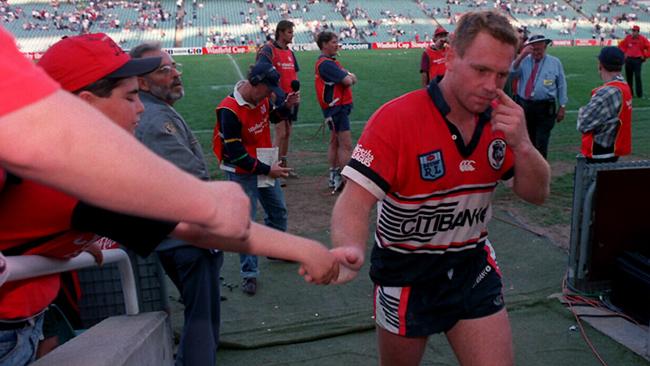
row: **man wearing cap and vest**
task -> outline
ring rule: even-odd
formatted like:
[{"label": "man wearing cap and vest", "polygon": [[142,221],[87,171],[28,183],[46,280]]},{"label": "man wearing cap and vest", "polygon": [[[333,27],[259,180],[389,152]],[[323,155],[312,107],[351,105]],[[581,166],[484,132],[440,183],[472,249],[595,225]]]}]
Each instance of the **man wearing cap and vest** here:
[{"label": "man wearing cap and vest", "polygon": [[448,32],[441,26],[438,26],[434,33],[434,38],[431,46],[426,48],[422,54],[420,70],[422,86],[426,87],[432,79],[439,81],[445,73],[446,69],[445,63],[446,59],[446,48]]},{"label": "man wearing cap and vest", "polygon": [[577,130],[582,133],[582,140],[581,153],[587,158],[587,162],[593,163],[616,162],[620,156],[628,155],[631,151],[632,92],[620,73],[624,63],[624,54],[618,47],[610,46],[602,49],[598,57],[598,71],[605,84],[593,90],[591,99],[587,105],[580,108],[577,121]]},{"label": "man wearing cap and vest", "polygon": [[[280,75],[280,86],[287,95],[298,92],[300,87],[297,74],[300,71],[298,63],[294,53],[287,45],[293,42],[294,30],[294,23],[287,20],[281,20],[276,27],[274,41],[270,41],[260,49],[255,62],[264,61],[274,66]],[[292,129],[292,123],[297,120],[298,108],[297,104],[282,114],[280,110],[276,111],[270,115],[270,122],[275,125],[275,132],[273,145],[278,147],[280,161],[283,167],[287,167],[287,158],[289,142]],[[289,178],[298,178],[297,174],[293,170],[289,171]]]},{"label": "man wearing cap and vest", "polygon": [[618,46],[625,54],[625,71],[627,82],[631,90],[635,91],[637,97],[641,98],[643,94],[641,72],[642,64],[650,54],[650,42],[647,38],[640,34],[640,28],[638,25],[634,25],[631,30],[631,34],[629,34],[620,42]]},{"label": "man wearing cap and vest", "polygon": [[561,61],[556,57],[546,54],[546,48],[552,41],[542,35],[534,35],[527,40],[522,51],[514,60],[510,72],[511,76],[519,79],[517,91],[517,101],[524,109],[526,117],[528,133],[533,144],[545,159],[547,158],[550,135],[556,121],[561,122],[565,116],[565,108],[568,101],[567,92],[567,86],[563,68]]},{"label": "man wearing cap and vest", "polygon": [[322,109],[325,120],[331,132],[328,148],[329,175],[328,186],[336,194],[343,186],[344,182],[340,171],[350,158],[352,150],[352,142],[349,117],[353,106],[352,87],[357,81],[356,75],[343,68],[336,58],[339,48],[337,35],[329,31],[323,31],[317,37],[317,45],[322,52],[315,65],[315,85],[317,99]]},{"label": "man wearing cap and vest", "polygon": [[[279,108],[289,108],[293,105],[299,103],[299,93],[287,98],[279,85],[280,76],[275,67],[265,62],[258,62],[249,73],[247,79],[237,83],[232,94],[223,99],[216,109],[217,118],[213,138],[213,150],[220,163],[221,169],[225,171],[229,180],[239,183],[251,200],[251,219],[255,217],[258,199],[265,210],[265,225],[286,232],[288,214],[282,190],[276,178],[287,177],[290,169],[282,166],[278,160],[270,165],[258,160],[258,149],[272,148],[269,120],[272,106],[270,99],[273,93],[275,97],[275,105]],[[257,291],[257,278],[259,274],[257,255],[240,254],[240,273],[242,277],[242,292],[253,297]],[[272,186],[258,186],[258,176],[267,176],[273,179]]]}]

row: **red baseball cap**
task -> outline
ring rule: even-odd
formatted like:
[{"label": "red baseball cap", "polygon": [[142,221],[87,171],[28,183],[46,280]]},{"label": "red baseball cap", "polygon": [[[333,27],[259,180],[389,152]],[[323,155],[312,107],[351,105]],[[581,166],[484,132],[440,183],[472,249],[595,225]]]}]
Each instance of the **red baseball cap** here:
[{"label": "red baseball cap", "polygon": [[126,53],[108,36],[104,32],[63,38],[48,49],[37,64],[42,68],[67,91],[76,91],[103,78],[123,78],[141,75],[151,72],[161,65],[161,57],[153,57],[138,59],[133,59]]},{"label": "red baseball cap", "polygon": [[633,31],[640,31],[640,27],[638,25],[634,25],[632,28]]},{"label": "red baseball cap", "polygon": [[442,26],[438,26],[434,32],[434,36],[445,35],[449,34],[448,33]]}]

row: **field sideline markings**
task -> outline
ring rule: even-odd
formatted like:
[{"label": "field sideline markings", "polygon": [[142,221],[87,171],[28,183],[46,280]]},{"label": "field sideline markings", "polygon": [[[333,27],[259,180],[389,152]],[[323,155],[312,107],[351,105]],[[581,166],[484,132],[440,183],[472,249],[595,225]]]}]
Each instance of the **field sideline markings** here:
[{"label": "field sideline markings", "polygon": [[244,78],[244,77],[241,70],[239,66],[234,59],[231,54],[227,54],[228,57],[235,68],[237,72],[240,79],[238,80],[243,80]]},{"label": "field sideline markings", "polygon": [[[294,128],[305,127],[318,127],[323,123],[301,123],[299,122],[293,125]],[[199,130],[193,131],[198,134],[213,133],[213,129],[203,129]],[[643,111],[650,110],[650,107],[641,107],[637,108],[634,108],[633,111]],[[356,121],[350,121],[351,124],[364,124],[368,121],[363,120],[363,121],[360,120]],[[566,113],[569,114],[577,114],[578,110],[567,110]]]}]

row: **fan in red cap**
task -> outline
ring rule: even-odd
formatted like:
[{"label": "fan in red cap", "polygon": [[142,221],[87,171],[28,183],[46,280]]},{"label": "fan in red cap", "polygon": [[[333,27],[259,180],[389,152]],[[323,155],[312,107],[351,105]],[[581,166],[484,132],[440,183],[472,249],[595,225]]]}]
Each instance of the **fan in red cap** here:
[{"label": "fan in red cap", "polygon": [[96,33],[64,38],[48,49],[38,63],[52,78],[59,82],[65,90],[74,92],[103,78],[123,78],[145,74],[156,69],[160,64],[160,58],[149,58],[134,60],[117,45],[110,37],[103,33]]},{"label": "fan in red cap", "polygon": [[625,71],[626,81],[637,98],[642,98],[643,94],[641,70],[646,58],[650,56],[650,43],[647,38],[640,34],[640,28],[638,25],[634,25],[631,29],[631,34],[629,34],[620,42],[618,46],[625,54]]},{"label": "fan in red cap", "polygon": [[[79,201],[75,197],[28,179],[2,172],[5,181],[0,209],[0,221],[4,226],[0,236],[0,249],[4,255],[39,255],[60,259],[72,258],[82,251],[89,251],[100,264],[102,257],[95,241],[97,233],[113,238],[143,254],[149,254],[174,228],[176,223],[166,223],[113,213]],[[95,108],[123,129],[133,131],[144,108],[138,97],[138,81],[137,76],[157,69],[161,61],[160,57],[133,61],[112,39],[104,34],[89,34],[61,39],[46,52],[38,65],[65,89],[74,93],[81,100]],[[36,348],[27,340],[45,337],[47,344],[58,343],[56,335],[43,332],[43,312],[57,296],[61,287],[61,278],[69,275],[54,274],[4,283],[0,288],[0,336],[8,340],[6,346],[11,352],[3,355],[0,364],[23,365],[36,357]],[[72,297],[61,297],[69,309],[76,309],[77,286],[71,284]],[[74,149],[77,141],[71,138],[65,140],[69,145],[65,149]],[[139,231],[121,228],[140,228],[145,236],[137,235]],[[0,280],[3,272],[4,261],[0,260]],[[60,105],[61,109],[69,110],[67,105]],[[69,319],[73,319],[79,314],[72,313]],[[123,187],[107,187],[107,189],[119,189]],[[119,159],[114,164],[123,164]],[[97,150],[97,154],[108,153]],[[54,137],[58,142],[63,139]]]},{"label": "fan in red cap", "polygon": [[446,48],[448,33],[442,26],[438,26],[434,32],[434,38],[431,46],[426,48],[422,55],[420,69],[422,84],[425,88],[432,80],[440,81],[446,70],[445,61],[446,63]]}]

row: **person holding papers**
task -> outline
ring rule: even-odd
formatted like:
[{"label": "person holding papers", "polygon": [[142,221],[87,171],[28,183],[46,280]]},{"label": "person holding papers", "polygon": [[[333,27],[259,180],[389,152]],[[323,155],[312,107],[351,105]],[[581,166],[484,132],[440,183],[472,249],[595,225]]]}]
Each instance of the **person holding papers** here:
[{"label": "person holding papers", "polygon": [[[261,202],[265,212],[265,224],[277,230],[286,231],[287,225],[287,210],[282,190],[276,178],[287,177],[291,169],[282,167],[278,160],[277,148],[272,148],[269,118],[271,109],[290,108],[300,102],[299,94],[285,95],[279,85],[280,76],[274,66],[264,62],[259,62],[250,69],[247,79],[237,83],[232,94],[226,97],[216,108],[217,119],[213,137],[213,150],[229,180],[239,183],[251,200],[251,218],[255,216],[257,201]],[[240,272],[243,279],[242,291],[251,296],[255,295],[257,288],[257,278],[259,274],[257,257],[253,255],[240,254]],[[275,103],[271,103],[272,96]]]}]

